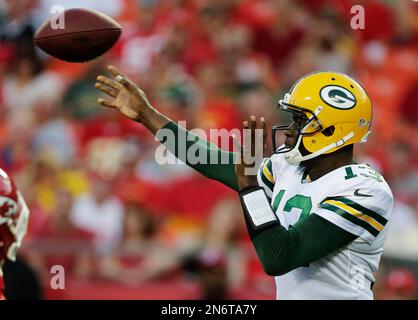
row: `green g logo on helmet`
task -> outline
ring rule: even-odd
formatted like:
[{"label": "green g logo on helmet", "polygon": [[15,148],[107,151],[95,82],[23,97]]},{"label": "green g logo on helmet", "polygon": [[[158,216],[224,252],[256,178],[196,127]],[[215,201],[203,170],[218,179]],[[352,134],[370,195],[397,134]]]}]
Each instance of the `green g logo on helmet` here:
[{"label": "green g logo on helmet", "polygon": [[328,105],[334,108],[345,110],[351,109],[355,106],[357,101],[353,93],[346,89],[340,86],[334,85],[329,85],[322,88],[320,92],[321,99]]}]

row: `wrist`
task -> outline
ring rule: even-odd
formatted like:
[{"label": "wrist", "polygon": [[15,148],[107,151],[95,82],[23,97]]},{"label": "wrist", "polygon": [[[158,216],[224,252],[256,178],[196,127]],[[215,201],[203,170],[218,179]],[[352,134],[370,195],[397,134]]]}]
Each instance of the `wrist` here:
[{"label": "wrist", "polygon": [[267,197],[263,188],[258,186],[248,186],[240,191],[239,194],[240,200],[244,215],[245,221],[247,226],[247,230],[252,241],[258,233],[259,234],[272,227],[280,224],[279,220],[272,209],[269,201]]},{"label": "wrist", "polygon": [[238,183],[240,193],[243,189],[250,188],[258,187],[258,183],[257,178],[256,176],[252,176],[248,175],[249,176],[242,176],[238,178]]},{"label": "wrist", "polygon": [[147,125],[149,121],[152,117],[152,114],[155,113],[156,110],[151,106],[147,106],[146,108],[137,108],[140,109],[144,109],[140,112],[138,112],[138,116],[134,119],[133,120],[140,123],[144,125]]}]

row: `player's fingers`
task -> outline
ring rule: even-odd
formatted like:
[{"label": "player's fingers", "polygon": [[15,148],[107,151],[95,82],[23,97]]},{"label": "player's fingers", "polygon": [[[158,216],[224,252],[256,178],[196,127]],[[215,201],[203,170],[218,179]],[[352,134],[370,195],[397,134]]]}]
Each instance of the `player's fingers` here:
[{"label": "player's fingers", "polygon": [[115,79],[127,89],[131,92],[133,92],[136,90],[138,90],[138,87],[128,78],[122,75],[117,75]]},{"label": "player's fingers", "polygon": [[118,70],[115,66],[109,64],[108,69],[112,74],[115,78],[117,82],[118,82],[131,91],[137,89],[137,86],[124,74]]},{"label": "player's fingers", "polygon": [[243,124],[243,146],[249,147],[248,146],[248,141],[250,136],[249,127],[249,123],[248,121],[244,121]]},{"label": "player's fingers", "polygon": [[112,97],[116,97],[118,95],[118,91],[114,89],[113,88],[101,83],[97,82],[96,81],[95,86],[96,88]]},{"label": "player's fingers", "polygon": [[107,68],[111,74],[115,77],[119,75],[124,76],[126,76],[123,73],[118,70],[115,66],[111,65],[110,64]]},{"label": "player's fingers", "polygon": [[235,134],[232,134],[232,136],[233,142],[236,148],[236,149],[238,152],[239,158],[240,156],[240,162],[243,158],[243,147]]},{"label": "player's fingers", "polygon": [[262,131],[263,129],[263,147],[265,150],[266,146],[267,134],[266,126],[266,122],[264,117],[261,117],[260,119],[261,127]]},{"label": "player's fingers", "polygon": [[139,92],[144,97],[144,93],[134,82],[112,65],[108,65],[108,70],[115,76],[115,80],[119,83],[121,84],[132,93],[137,92]]},{"label": "player's fingers", "polygon": [[255,154],[255,131],[257,127],[256,117],[253,115],[251,115],[250,120],[251,139],[251,156],[254,156]]},{"label": "player's fingers", "polygon": [[117,107],[113,104],[112,100],[101,98],[100,98],[96,101],[100,104],[104,106],[112,108],[116,108]]},{"label": "player's fingers", "polygon": [[96,81],[103,83],[112,88],[119,91],[123,88],[120,83],[117,82],[102,75],[99,75],[96,79],[98,80]]},{"label": "player's fingers", "polygon": [[236,150],[240,150],[242,146],[237,137],[235,134],[232,134],[232,136],[233,142],[235,146],[238,149]]}]

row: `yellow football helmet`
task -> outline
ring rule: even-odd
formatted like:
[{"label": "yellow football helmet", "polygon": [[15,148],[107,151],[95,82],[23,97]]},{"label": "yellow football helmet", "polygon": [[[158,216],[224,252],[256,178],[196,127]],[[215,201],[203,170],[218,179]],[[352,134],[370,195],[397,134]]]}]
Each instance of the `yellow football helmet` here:
[{"label": "yellow football helmet", "polygon": [[346,145],[365,142],[370,132],[372,117],[372,106],[370,98],[364,88],[357,82],[345,74],[326,71],[322,71],[305,75],[296,82],[291,89],[279,103],[279,110],[291,112],[295,115],[302,116],[306,121],[298,130],[296,144],[291,147],[283,145],[276,149],[276,131],[288,130],[290,126],[276,126],[272,128],[273,145],[276,153],[285,153],[286,160],[292,164],[297,164],[303,161],[311,159],[323,154],[332,153]]}]

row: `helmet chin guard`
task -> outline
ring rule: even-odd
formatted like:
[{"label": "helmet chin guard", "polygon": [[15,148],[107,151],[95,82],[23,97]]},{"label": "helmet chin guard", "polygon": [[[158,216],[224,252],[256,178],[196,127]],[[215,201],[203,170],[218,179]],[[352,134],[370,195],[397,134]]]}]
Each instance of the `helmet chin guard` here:
[{"label": "helmet chin guard", "polygon": [[292,165],[299,165],[302,160],[303,157],[299,149],[300,143],[302,139],[302,137],[303,136],[299,135],[297,142],[294,148],[284,154],[284,157],[287,162]]},{"label": "helmet chin guard", "polygon": [[301,141],[302,141],[302,137],[300,134],[296,143],[295,147],[290,150],[291,151],[285,152],[284,156],[287,162],[292,165],[298,165],[303,161],[309,160],[319,156],[336,147],[340,147],[342,146],[347,142],[354,136],[354,132],[351,132],[342,139],[334,143],[329,145],[322,149],[308,155],[304,156],[301,153],[299,149]]}]

